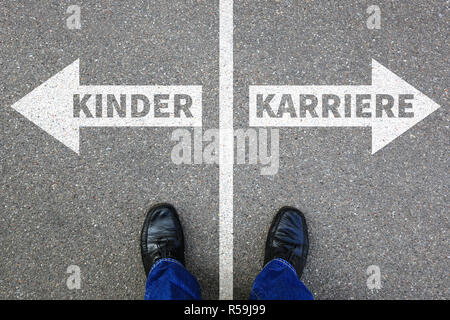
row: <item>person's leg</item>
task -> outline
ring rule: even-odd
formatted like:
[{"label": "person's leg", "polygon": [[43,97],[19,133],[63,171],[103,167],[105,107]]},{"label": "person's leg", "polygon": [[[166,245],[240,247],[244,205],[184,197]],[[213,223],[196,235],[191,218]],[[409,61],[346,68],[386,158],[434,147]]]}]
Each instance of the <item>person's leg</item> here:
[{"label": "person's leg", "polygon": [[201,300],[201,292],[198,282],[194,276],[186,270],[186,269],[179,261],[168,258],[164,259],[161,259],[156,262],[151,270],[147,280],[145,291],[145,300]]},{"label": "person's leg", "polygon": [[277,214],[274,219],[270,228],[266,243],[265,256],[264,262],[265,266],[256,278],[252,288],[250,299],[293,300],[309,300],[313,299],[312,294],[300,279],[305,265],[309,247],[308,232],[305,217],[299,210],[291,207],[283,207]]},{"label": "person's leg", "polygon": [[184,239],[182,227],[177,213],[174,207],[168,204],[160,204],[151,208],[148,212],[142,228],[141,237],[141,251],[144,268],[147,278],[145,300],[197,299],[201,299],[200,287],[195,277],[188,272],[184,266]]},{"label": "person's leg", "polygon": [[274,259],[266,265],[256,278],[253,285],[250,297],[250,300],[313,300],[313,296],[309,290],[298,277],[295,270],[293,268],[288,262],[282,259]]}]

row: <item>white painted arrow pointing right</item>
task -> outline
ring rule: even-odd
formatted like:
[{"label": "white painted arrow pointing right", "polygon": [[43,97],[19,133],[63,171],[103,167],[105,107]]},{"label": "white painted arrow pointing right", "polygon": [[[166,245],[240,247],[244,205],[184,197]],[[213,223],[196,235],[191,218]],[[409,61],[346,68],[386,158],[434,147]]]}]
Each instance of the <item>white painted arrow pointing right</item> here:
[{"label": "white painted arrow pointing right", "polygon": [[[372,155],[378,151],[440,107],[436,103],[383,66],[376,61],[372,60],[372,85],[316,86],[312,85],[302,86],[249,86],[249,126],[275,127],[372,127]],[[395,100],[391,110],[392,114],[390,118],[383,110],[381,117],[377,116],[376,108],[376,99],[377,95],[388,95]],[[335,111],[337,115],[329,111],[327,96],[334,96],[339,101]],[[358,113],[358,97],[366,96],[364,109],[365,117]],[[402,113],[400,109],[400,99],[402,99]],[[308,95],[308,102],[302,101]],[[406,112],[413,117],[405,117]],[[403,107],[409,103],[411,108]],[[345,102],[350,96],[350,103]],[[316,102],[311,102],[311,96]],[[345,111],[350,106],[350,112]],[[303,107],[304,112],[300,112]]]},{"label": "white painted arrow pointing right", "polygon": [[401,93],[414,95],[414,117],[410,118],[390,118],[372,119],[372,154],[377,152],[409,129],[432,113],[440,107],[439,105],[395,74],[377,62],[376,60],[372,59],[372,86],[374,91],[379,93],[396,94]]}]

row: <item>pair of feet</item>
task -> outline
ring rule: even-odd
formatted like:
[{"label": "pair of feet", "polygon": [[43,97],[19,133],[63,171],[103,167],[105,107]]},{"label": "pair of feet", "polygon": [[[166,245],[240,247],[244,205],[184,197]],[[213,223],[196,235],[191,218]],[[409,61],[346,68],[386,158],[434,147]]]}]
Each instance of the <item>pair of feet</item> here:
[{"label": "pair of feet", "polygon": [[[156,261],[163,258],[169,258],[176,259],[184,265],[185,263],[183,230],[176,210],[171,204],[157,204],[148,211],[141,233],[141,251],[145,272],[147,276]],[[270,227],[266,243],[264,265],[273,259],[280,258],[290,263],[295,269],[300,279],[306,262],[309,246],[307,226],[304,216],[300,211],[292,207],[284,207],[279,210]]]}]

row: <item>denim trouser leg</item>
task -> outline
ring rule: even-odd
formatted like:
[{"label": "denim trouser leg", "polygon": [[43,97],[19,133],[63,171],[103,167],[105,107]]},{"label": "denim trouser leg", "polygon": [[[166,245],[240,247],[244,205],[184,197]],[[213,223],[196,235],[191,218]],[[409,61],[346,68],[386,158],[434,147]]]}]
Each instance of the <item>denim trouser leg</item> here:
[{"label": "denim trouser leg", "polygon": [[[201,299],[201,293],[199,285],[195,277],[187,271],[181,263],[173,259],[159,259],[152,268],[147,279],[145,297],[146,300],[177,300]],[[251,300],[259,299],[264,300],[270,299],[277,300],[312,300],[313,297],[311,293],[298,277],[292,266],[284,260],[280,259],[274,259],[266,265],[256,278],[252,290],[250,297]]]},{"label": "denim trouser leg", "polygon": [[255,280],[251,291],[250,300],[313,300],[314,298],[309,290],[298,277],[294,268],[286,261],[282,259],[274,259],[268,263],[258,275]]},{"label": "denim trouser leg", "polygon": [[157,261],[153,266],[148,276],[145,292],[145,300],[197,300],[201,299],[201,292],[198,282],[194,276],[188,272],[184,266],[178,261],[173,259],[165,258]]}]

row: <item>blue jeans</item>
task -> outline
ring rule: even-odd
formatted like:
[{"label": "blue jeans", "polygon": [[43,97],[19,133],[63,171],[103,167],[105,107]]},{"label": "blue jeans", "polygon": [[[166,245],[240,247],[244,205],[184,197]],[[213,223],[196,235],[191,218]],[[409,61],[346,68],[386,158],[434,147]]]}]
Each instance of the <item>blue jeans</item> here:
[{"label": "blue jeans", "polygon": [[[188,272],[182,264],[176,260],[172,259],[160,259],[155,263],[150,272],[147,280],[145,294],[145,300],[201,300],[201,291],[198,282],[194,276]],[[250,300],[313,300],[312,294],[298,277],[293,267],[286,261],[282,259],[274,259],[267,264],[255,279],[250,296]]]}]

